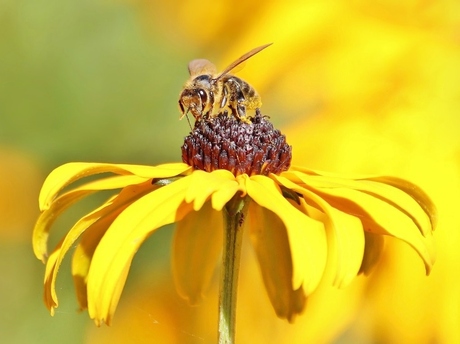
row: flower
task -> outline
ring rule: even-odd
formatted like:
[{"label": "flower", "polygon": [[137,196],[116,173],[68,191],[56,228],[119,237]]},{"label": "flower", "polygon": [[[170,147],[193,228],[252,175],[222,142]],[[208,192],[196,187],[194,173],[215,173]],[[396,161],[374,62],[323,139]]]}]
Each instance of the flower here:
[{"label": "flower", "polygon": [[[317,287],[327,266],[334,271],[334,286],[345,287],[360,273],[368,274],[377,261],[383,246],[383,235],[389,235],[408,243],[422,259],[428,275],[435,259],[432,234],[436,221],[436,212],[433,204],[423,191],[410,182],[394,177],[343,177],[290,165],[291,149],[284,136],[258,111],[248,124],[226,114],[197,121],[192,132],[184,141],[182,156],[184,162],[150,166],[98,163],[69,163],[56,168],[44,182],[39,199],[41,214],[34,229],[33,243],[36,256],[46,262],[45,283],[45,302],[52,314],[58,303],[55,287],[57,272],[66,253],[80,239],[73,256],[72,270],[80,306],[86,308],[97,324],[110,323],[116,308],[135,253],[148,236],[166,224],[177,223],[173,251],[173,272],[179,294],[194,304],[199,301],[211,279],[212,273],[221,251],[222,239],[222,216],[227,210],[227,205],[235,199],[250,199],[247,220],[242,221],[248,231],[257,256],[266,291],[277,315],[290,321],[305,308],[306,299]],[[47,244],[50,228],[56,218],[73,203],[98,190],[122,190],[76,223],[47,258]],[[114,174],[87,182],[68,191],[63,190],[78,180],[103,173]]]}]

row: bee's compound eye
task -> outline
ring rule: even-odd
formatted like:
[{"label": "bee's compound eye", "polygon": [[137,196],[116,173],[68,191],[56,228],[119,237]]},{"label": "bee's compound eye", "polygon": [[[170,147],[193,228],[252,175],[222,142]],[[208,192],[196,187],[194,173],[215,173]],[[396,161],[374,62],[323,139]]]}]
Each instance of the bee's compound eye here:
[{"label": "bee's compound eye", "polygon": [[198,89],[198,93],[203,104],[206,104],[207,102],[207,96],[206,92],[202,89]]}]

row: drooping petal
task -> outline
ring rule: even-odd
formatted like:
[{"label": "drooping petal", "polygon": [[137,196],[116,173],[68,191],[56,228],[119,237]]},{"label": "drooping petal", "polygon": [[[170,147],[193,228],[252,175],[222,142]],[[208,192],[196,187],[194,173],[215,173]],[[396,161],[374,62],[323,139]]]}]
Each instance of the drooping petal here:
[{"label": "drooping petal", "polygon": [[[422,206],[426,200],[428,206],[435,211],[434,206],[426,195],[417,187],[413,184],[396,178],[390,177],[375,177],[365,178],[363,177],[354,179],[341,177],[328,173],[323,172],[323,175],[307,175],[296,171],[286,172],[286,176],[292,180],[296,177],[305,184],[312,188],[318,189],[341,188],[351,189],[367,193],[392,205],[412,219],[419,229],[424,235],[428,235],[434,229],[429,214]],[[397,188],[396,181],[400,181],[401,187]],[[410,189],[414,191],[412,194],[404,191]],[[388,179],[388,183],[383,182]],[[419,195],[420,198],[414,197]],[[393,180],[393,184],[389,183]]]},{"label": "drooping petal", "polygon": [[275,181],[267,177],[258,175],[247,177],[245,182],[248,195],[258,204],[276,214],[281,220],[286,228],[290,244],[293,266],[293,276],[292,281],[294,290],[304,287],[307,296],[316,288],[320,281],[326,264],[327,256],[327,242],[323,224],[307,216],[291,205],[283,196]]},{"label": "drooping petal", "polygon": [[348,213],[355,214],[360,217],[365,229],[370,232],[382,235],[389,235],[400,239],[411,245],[424,261],[427,274],[428,275],[435,260],[435,250],[432,235],[423,236],[411,218],[390,204],[368,194],[349,189],[340,189],[335,189],[321,190],[322,197],[326,198],[333,206]]},{"label": "drooping petal", "polygon": [[423,235],[426,236],[431,234],[434,228],[428,215],[416,200],[403,191],[390,185],[370,180],[360,180],[360,184],[367,187],[358,190],[366,193],[387,203],[398,209],[413,221]]},{"label": "drooping petal", "polygon": [[53,202],[50,207],[43,211],[38,218],[33,230],[32,239],[33,248],[35,256],[44,263],[46,263],[48,255],[48,251],[47,244],[51,227],[57,217],[66,209],[79,200],[93,192],[85,190],[81,192],[74,192],[70,194],[63,195]]},{"label": "drooping petal", "polygon": [[81,199],[97,191],[122,188],[128,185],[139,184],[149,179],[148,178],[135,176],[136,175],[128,175],[126,176],[117,176],[105,178],[87,183],[63,194],[58,197],[43,210],[36,223],[33,232],[33,247],[36,257],[44,262],[46,261],[47,253],[47,243],[50,229],[55,220],[62,212]]},{"label": "drooping petal", "polygon": [[[361,266],[365,249],[365,237],[362,223],[359,219],[351,215],[329,206],[327,202],[321,203],[321,209],[325,211],[325,216],[323,218],[326,230],[328,242],[328,261],[332,263],[335,271],[333,285],[339,288],[343,288],[349,285],[358,274]],[[306,202],[302,198],[301,203]]]},{"label": "drooping petal", "polygon": [[62,189],[79,179],[93,175],[103,173],[111,173],[123,175],[135,175],[139,177],[143,177],[148,179],[157,178],[165,178],[174,176],[185,173],[191,167],[182,163],[167,164],[154,166],[119,164],[97,163],[68,163],[58,167],[50,173],[44,182],[39,197],[39,206],[42,211],[48,208],[53,200]]},{"label": "drooping petal", "polygon": [[210,173],[196,169],[190,177],[191,181],[184,200],[188,203],[193,202],[193,207],[195,211],[198,211],[212,194],[212,204],[214,209],[220,211],[223,207],[233,196],[240,188],[239,184],[235,180],[235,178],[231,172],[226,170],[216,170]]},{"label": "drooping petal", "polygon": [[378,261],[381,255],[384,245],[384,237],[381,235],[368,232],[365,232],[365,247],[364,254],[361,267],[359,272],[360,274],[369,275],[371,271]]},{"label": "drooping petal", "polygon": [[44,298],[45,304],[53,316],[54,312],[58,305],[58,300],[56,290],[56,277],[63,259],[68,250],[78,238],[80,235],[90,224],[98,219],[98,215],[104,208],[104,206],[89,214],[80,220],[60,242],[51,254],[47,262],[45,271],[44,282]]},{"label": "drooping petal", "polygon": [[77,297],[78,302],[81,310],[88,308],[88,304],[87,279],[93,255],[95,250],[103,236],[114,220],[124,208],[121,208],[117,211],[113,211],[102,217],[91,225],[87,229],[81,236],[81,238],[74,252],[72,259],[72,274]]},{"label": "drooping petal", "polygon": [[380,184],[377,188],[374,181],[361,180],[355,181],[351,180],[338,183],[338,180],[328,181],[332,177],[322,178],[308,176],[296,171],[282,175],[292,180],[296,179],[300,182],[302,187],[310,189],[323,198],[334,207],[347,213],[360,217],[365,230],[382,235],[390,235],[400,239],[412,246],[424,261],[427,274],[428,275],[435,260],[435,250],[433,242],[431,222],[428,216],[413,198],[400,190],[389,185]]},{"label": "drooping petal", "polygon": [[271,211],[251,201],[249,211],[250,237],[257,256],[263,279],[268,295],[278,317],[287,319],[291,322],[295,315],[300,313],[304,309],[306,301],[306,296],[301,286],[297,288],[293,288],[293,268],[291,250],[287,231],[285,225],[277,215]]},{"label": "drooping petal", "polygon": [[97,247],[93,257],[88,275],[88,310],[90,315],[99,324],[103,322],[110,323],[126,280],[130,265],[134,255],[140,246],[151,233],[164,225],[179,221],[192,210],[192,205],[185,203],[185,193],[191,182],[189,176],[183,178],[146,195],[129,205],[115,220],[107,231]]},{"label": "drooping petal", "polygon": [[406,180],[400,178],[388,176],[381,176],[379,177],[369,178],[369,180],[380,182],[390,185],[403,191],[410,195],[422,208],[429,217],[433,230],[437,227],[437,211],[436,207],[427,194],[420,188],[416,185]]},{"label": "drooping petal", "polygon": [[202,298],[210,283],[222,250],[223,236],[223,218],[221,213],[213,209],[209,201],[203,205],[200,211],[192,211],[177,223],[173,242],[172,259],[173,275],[178,293],[184,298],[188,300],[190,304],[197,304]]},{"label": "drooping petal", "polygon": [[[52,316],[54,316],[54,311],[57,306],[58,308],[58,301],[57,296],[54,285],[52,287],[52,282],[51,277],[55,268],[55,263],[58,258],[59,254],[59,249],[50,254],[45,270],[44,285],[44,295],[43,293],[44,302],[49,311]],[[58,243],[58,248],[60,245]]]},{"label": "drooping petal", "polygon": [[123,209],[134,200],[155,189],[149,181],[145,183],[126,187],[119,195],[114,196],[98,208],[80,219],[69,231],[53,252],[53,259],[48,260],[45,276],[45,303],[52,313],[57,304],[57,296],[55,290],[55,284],[58,271],[63,259],[68,251],[83,233],[102,218],[109,216],[113,219]]},{"label": "drooping petal", "polygon": [[[271,175],[271,177],[287,188],[303,196],[300,200],[301,205],[306,199],[310,204],[314,204],[325,216],[313,216],[313,218],[320,220],[325,224],[328,242],[328,258],[329,264],[332,264],[335,271],[335,276],[333,284],[338,287],[345,287],[355,278],[358,273],[361,266],[365,247],[363,226],[360,220],[356,217],[341,211],[329,205],[324,199],[312,192],[294,183],[288,179],[281,176]],[[307,211],[312,216],[312,209]],[[308,210],[308,205],[303,206]]]}]

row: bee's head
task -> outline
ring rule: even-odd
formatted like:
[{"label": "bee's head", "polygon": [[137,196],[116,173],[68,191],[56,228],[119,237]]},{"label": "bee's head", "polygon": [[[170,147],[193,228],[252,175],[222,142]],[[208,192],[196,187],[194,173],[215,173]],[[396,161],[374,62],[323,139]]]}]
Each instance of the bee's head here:
[{"label": "bee's head", "polygon": [[182,118],[189,112],[197,119],[201,117],[206,106],[208,101],[207,92],[202,89],[191,88],[187,88],[182,91],[179,100],[179,106],[182,113],[181,118]]},{"label": "bee's head", "polygon": [[189,112],[197,119],[198,119],[212,108],[213,98],[212,85],[211,87],[212,80],[210,75],[200,75],[187,83],[182,92],[179,99],[179,104],[182,115],[180,118],[182,118]]}]

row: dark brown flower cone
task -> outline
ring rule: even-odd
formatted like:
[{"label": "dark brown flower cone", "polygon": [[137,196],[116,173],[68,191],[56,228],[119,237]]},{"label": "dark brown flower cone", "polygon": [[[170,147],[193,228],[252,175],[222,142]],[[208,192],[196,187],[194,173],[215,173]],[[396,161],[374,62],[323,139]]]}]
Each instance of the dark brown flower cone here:
[{"label": "dark brown flower cone", "polygon": [[265,115],[264,117],[257,108],[255,117],[249,118],[249,124],[225,113],[211,118],[203,118],[197,121],[193,130],[185,139],[182,148],[182,161],[197,169],[209,172],[219,169],[227,169],[236,176],[245,173],[249,175],[259,174],[266,175],[270,173],[278,174],[288,169],[290,165],[292,156],[292,147],[287,144],[285,136],[271,124]]}]

